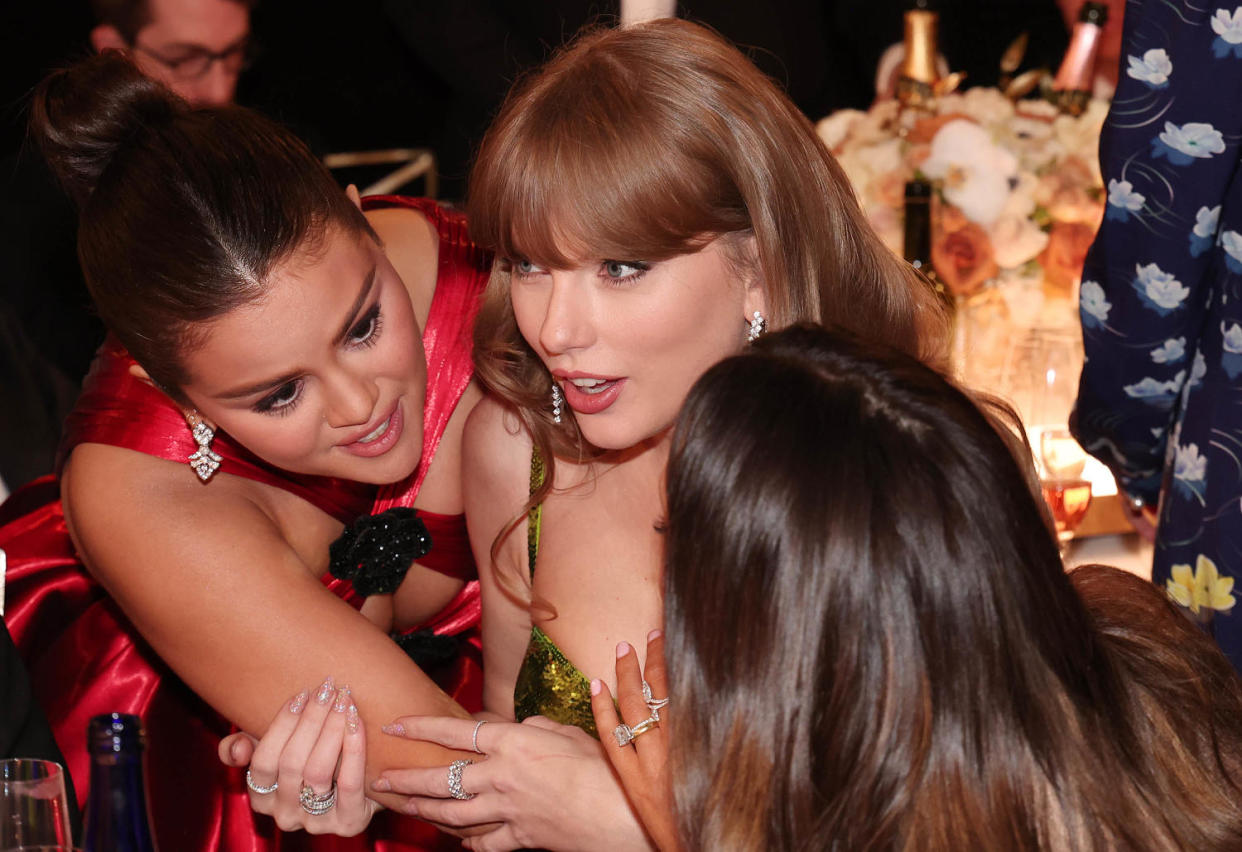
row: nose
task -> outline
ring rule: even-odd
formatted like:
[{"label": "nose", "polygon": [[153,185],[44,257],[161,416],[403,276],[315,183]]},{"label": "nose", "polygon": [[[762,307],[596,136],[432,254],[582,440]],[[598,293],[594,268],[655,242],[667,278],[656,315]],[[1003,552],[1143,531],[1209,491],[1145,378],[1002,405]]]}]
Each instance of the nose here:
[{"label": "nose", "polygon": [[228,68],[225,62],[217,58],[211,64],[204,76],[196,81],[194,96],[189,99],[197,105],[208,106],[218,106],[232,103],[239,76],[238,72]]},{"label": "nose", "polygon": [[379,398],[379,390],[372,375],[356,373],[342,368],[323,375],[325,402],[325,418],[329,426],[336,428],[358,427],[369,424]]},{"label": "nose", "polygon": [[582,280],[582,276],[569,272],[552,272],[552,283],[539,336],[541,346],[550,355],[562,354],[589,346],[595,341],[594,307],[593,296],[589,281]]}]

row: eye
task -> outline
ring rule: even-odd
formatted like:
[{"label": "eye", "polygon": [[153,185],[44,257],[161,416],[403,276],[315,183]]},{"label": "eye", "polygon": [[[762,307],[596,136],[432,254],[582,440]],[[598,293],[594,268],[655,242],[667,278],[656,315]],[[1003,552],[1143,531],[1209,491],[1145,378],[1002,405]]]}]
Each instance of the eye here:
[{"label": "eye", "polygon": [[542,274],[546,272],[545,268],[537,265],[526,259],[519,259],[510,262],[510,268],[513,274],[520,278],[527,278]]},{"label": "eye", "polygon": [[642,277],[650,268],[650,264],[639,261],[628,261],[606,260],[601,264],[601,272],[615,283],[625,283],[635,281]]},{"label": "eye", "polygon": [[253,406],[253,410],[259,413],[267,413],[284,415],[290,413],[301,399],[302,380],[298,379],[284,384],[260,400]]},{"label": "eye", "polygon": [[346,339],[349,344],[356,346],[372,346],[378,341],[382,325],[382,317],[379,303],[377,303],[360,319],[350,331]]}]

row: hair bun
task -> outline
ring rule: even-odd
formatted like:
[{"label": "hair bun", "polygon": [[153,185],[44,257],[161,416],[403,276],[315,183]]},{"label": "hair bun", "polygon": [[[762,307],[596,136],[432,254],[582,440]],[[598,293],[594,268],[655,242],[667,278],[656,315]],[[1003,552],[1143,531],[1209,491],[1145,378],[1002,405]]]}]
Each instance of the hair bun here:
[{"label": "hair bun", "polygon": [[35,91],[31,110],[30,129],[50,168],[80,208],[89,198],[102,174],[117,153],[145,127],[164,125],[188,106],[165,87],[142,74],[128,58],[118,51],[110,50],[54,73],[41,82]]}]

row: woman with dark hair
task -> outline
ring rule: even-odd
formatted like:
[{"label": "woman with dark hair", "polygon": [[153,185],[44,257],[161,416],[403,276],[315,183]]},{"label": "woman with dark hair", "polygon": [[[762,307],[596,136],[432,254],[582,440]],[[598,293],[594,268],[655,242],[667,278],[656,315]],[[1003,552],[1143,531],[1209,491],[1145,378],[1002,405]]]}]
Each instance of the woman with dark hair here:
[{"label": "woman with dark hair", "polygon": [[706,29],[681,20],[662,20],[587,33],[514,89],[482,142],[470,183],[471,234],[499,258],[477,322],[475,358],[479,379],[490,392],[466,424],[463,488],[483,595],[484,708],[525,725],[404,717],[398,732],[488,754],[480,763],[384,774],[377,788],[419,794],[406,809],[441,825],[503,824],[472,847],[629,848],[646,844],[594,739],[589,683],[613,670],[612,649],[619,637],[643,634],[661,623],[661,485],[672,423],[691,385],[706,369],[771,328],[803,320],[827,320],[934,361],[942,355],[942,318],[932,293],[905,263],[888,252],[868,226],[839,167],[791,101],[734,47]]},{"label": "woman with dark hair", "polygon": [[[347,199],[318,160],[292,135],[256,114],[236,107],[193,108],[141,74],[118,54],[106,54],[48,78],[34,100],[32,132],[81,209],[79,255],[97,310],[111,331],[67,427],[62,474],[14,495],[4,508],[0,544],[8,554],[6,621],[30,668],[80,795],[85,793],[87,718],[109,710],[140,714],[150,735],[150,788],[157,841],[167,850],[289,848],[270,822],[253,819],[240,775],[221,768],[214,750],[231,723],[262,733],[277,702],[305,682],[317,682],[292,705],[345,745],[362,772],[361,730],[415,704],[425,713],[466,715],[404,652],[411,651],[467,709],[479,707],[478,594],[462,516],[460,432],[480,394],[472,379],[470,330],[492,257],[467,239],[464,217],[429,202],[395,198]],[[301,778],[247,772],[250,798],[272,803],[283,828],[289,810],[306,809],[312,832],[358,832],[336,807],[331,772],[312,759]],[[444,762],[450,751],[374,736],[364,762],[372,776],[386,766]],[[407,849],[438,843],[431,827],[404,820],[399,829],[380,827],[358,848]],[[339,790],[343,805],[363,792]]]},{"label": "woman with dark hair", "polygon": [[[1143,580],[1115,569],[1092,565],[1066,576],[1042,505],[1029,486],[1028,472],[989,417],[941,375],[901,353],[811,327],[798,327],[769,337],[707,371],[689,394],[672,439],[667,482],[664,637],[648,648],[647,671],[653,691],[670,699],[659,730],[608,750],[663,849],[1242,849],[1242,684],[1209,640]],[[618,660],[622,715],[631,727],[648,715],[635,653]],[[597,686],[594,703],[600,726],[618,724],[607,686]]]}]

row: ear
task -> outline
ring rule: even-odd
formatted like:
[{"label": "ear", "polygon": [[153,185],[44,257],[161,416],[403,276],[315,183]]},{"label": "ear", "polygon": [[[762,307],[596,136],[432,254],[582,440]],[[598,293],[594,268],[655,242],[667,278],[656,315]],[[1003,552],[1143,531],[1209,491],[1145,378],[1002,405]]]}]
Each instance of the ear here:
[{"label": "ear", "polygon": [[345,188],[345,193],[350,201],[361,211],[361,198],[358,190],[355,184],[351,183]]},{"label": "ear", "polygon": [[117,29],[110,24],[100,23],[91,30],[89,38],[92,46],[96,52],[101,52],[107,49],[127,50],[130,46]]}]

